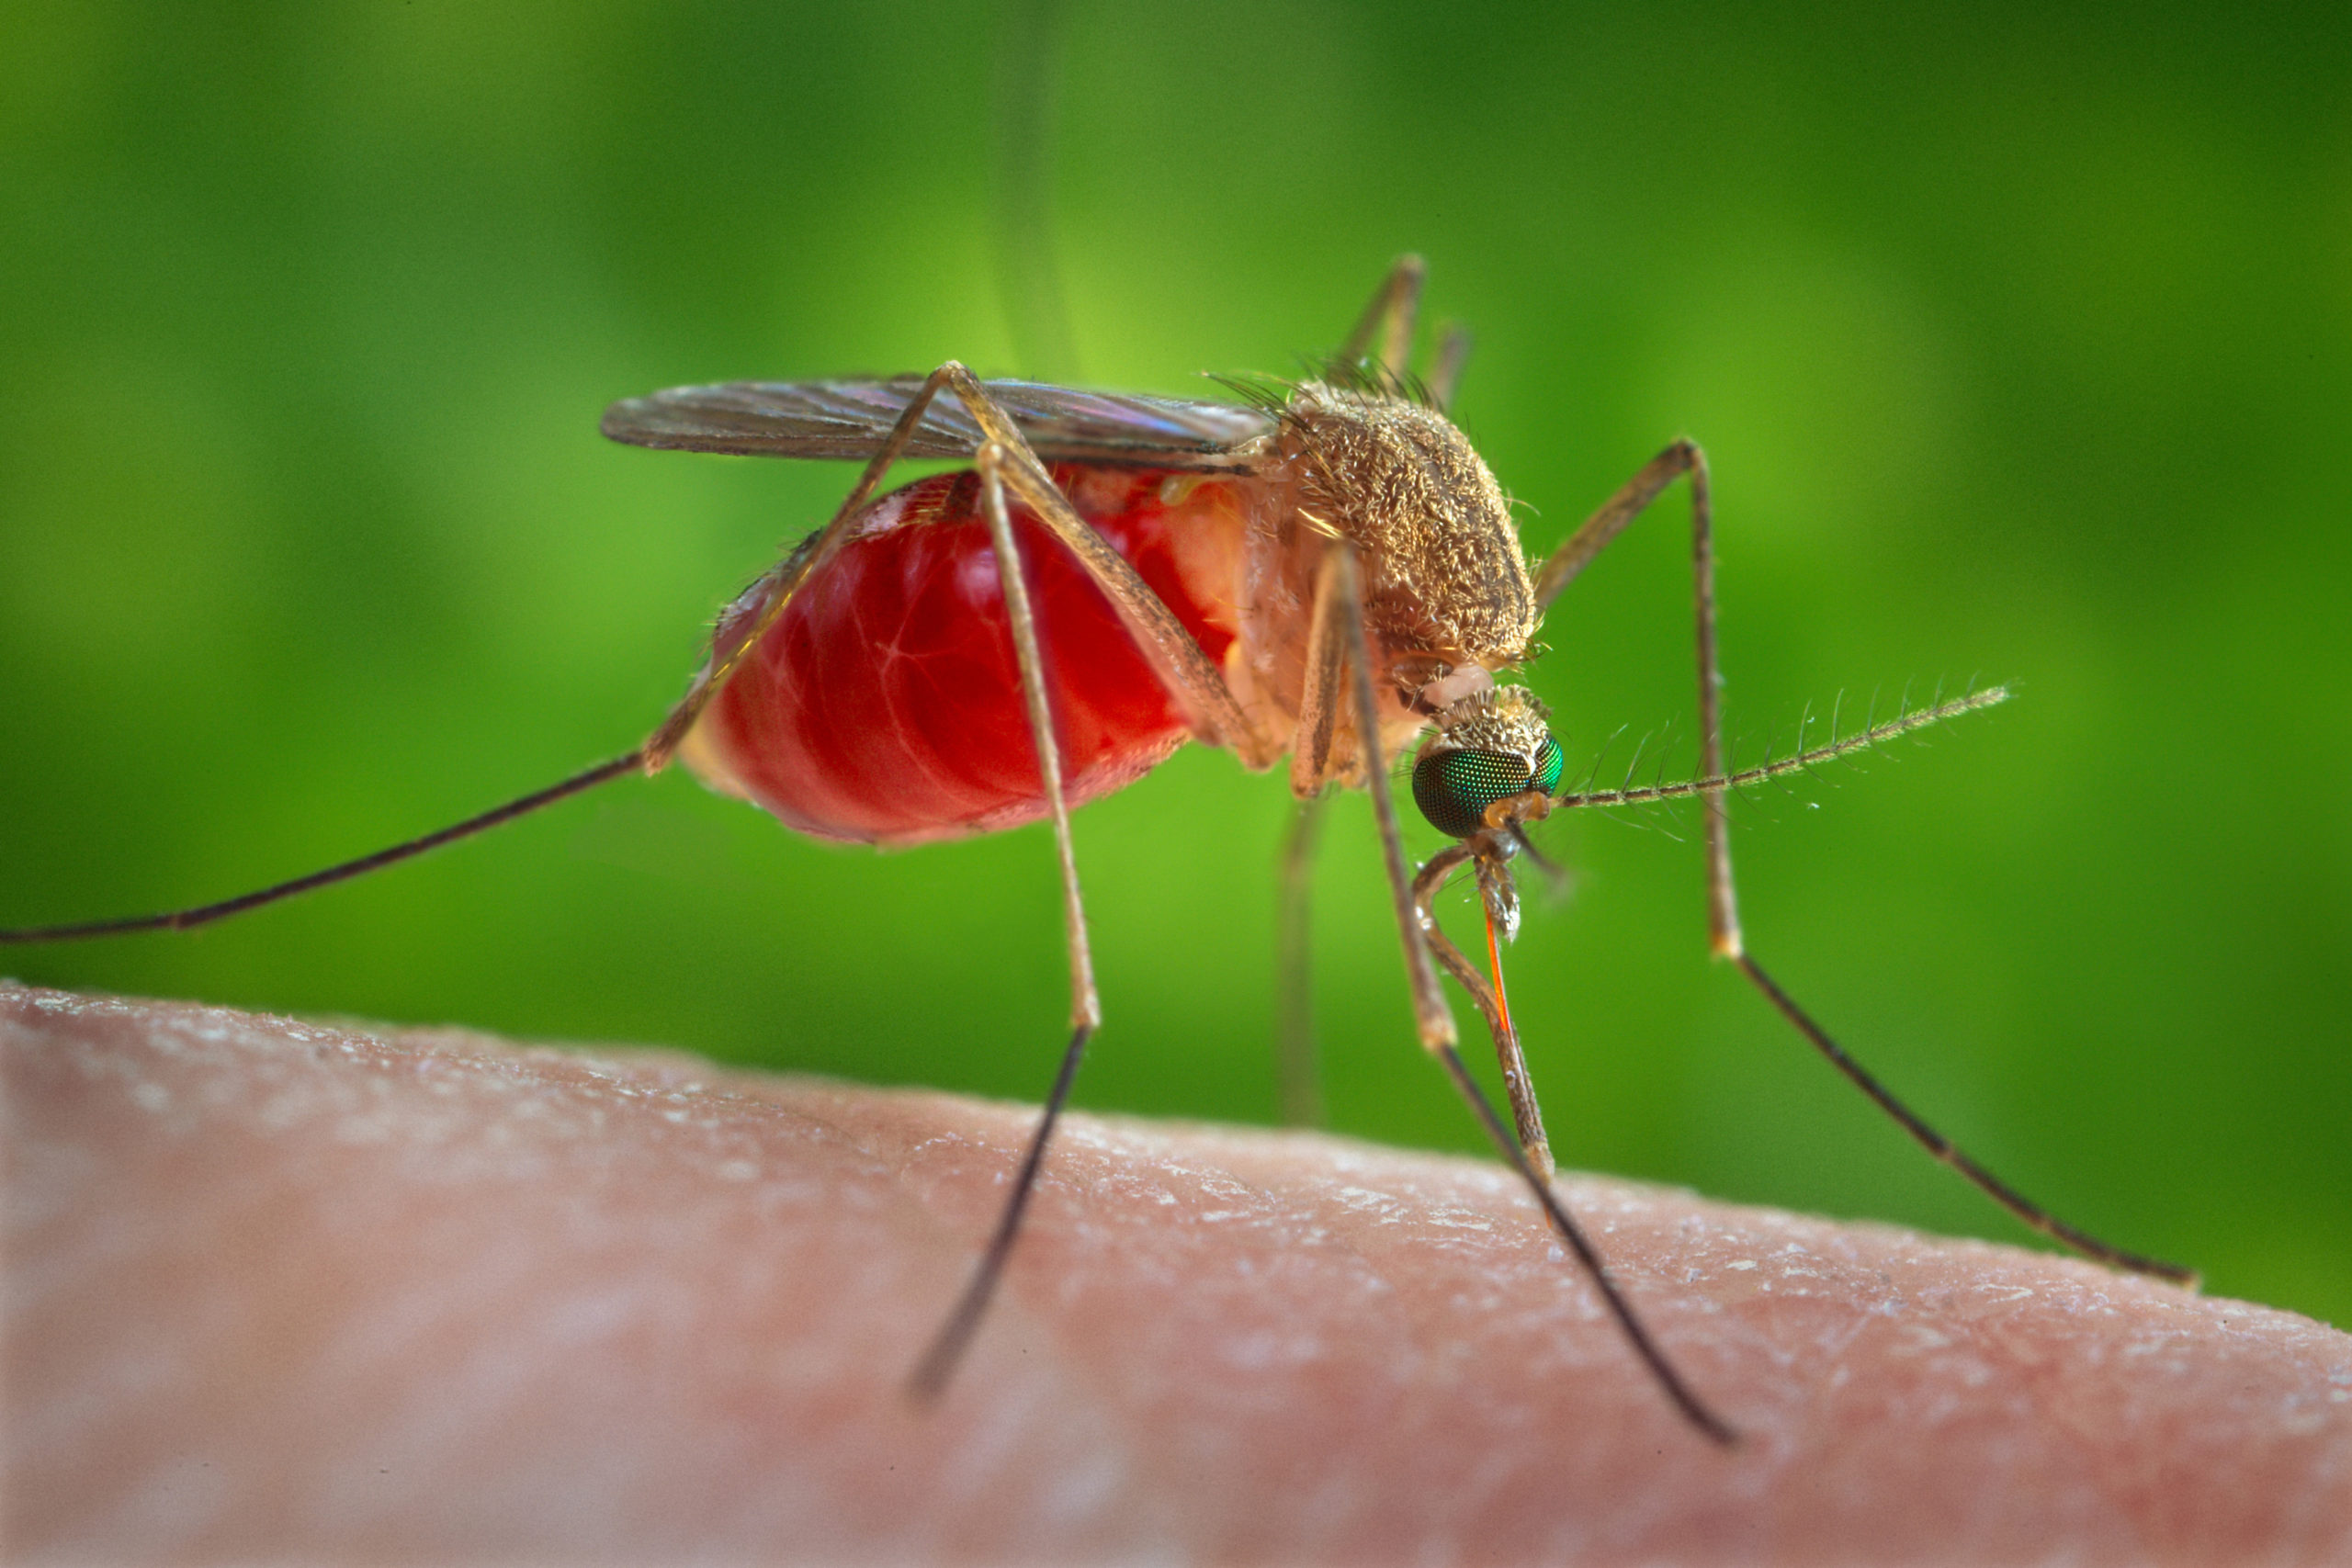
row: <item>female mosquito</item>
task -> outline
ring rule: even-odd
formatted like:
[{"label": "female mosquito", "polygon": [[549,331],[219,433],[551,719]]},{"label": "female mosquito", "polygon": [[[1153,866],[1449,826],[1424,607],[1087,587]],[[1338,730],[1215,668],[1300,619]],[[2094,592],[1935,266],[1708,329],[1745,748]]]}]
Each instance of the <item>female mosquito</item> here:
[{"label": "female mosquito", "polygon": [[[1072,1033],[999,1222],[965,1290],[911,1374],[918,1398],[942,1392],[997,1287],[1085,1048],[1102,1021],[1069,822],[1071,809],[1134,782],[1190,739],[1225,748],[1255,771],[1288,756],[1290,788],[1305,805],[1285,884],[1295,907],[1317,803],[1331,784],[1367,790],[1381,837],[1419,1035],[1591,1280],[1633,1349],[1681,1415],[1711,1439],[1735,1440],[1654,1339],[1551,1186],[1553,1161],[1503,991],[1498,942],[1516,931],[1515,857],[1534,852],[1526,829],[1556,809],[1697,798],[1704,813],[1710,941],[1807,1040],[1928,1149],[2037,1230],[2106,1263],[2188,1282],[2189,1271],[2109,1247],[2023,1199],[1927,1125],[1849,1057],[1747,953],[1737,914],[1724,796],[2004,699],[1997,687],[1936,705],[1756,767],[1726,772],[1719,709],[1708,467],[1694,443],[1669,445],[1532,571],[1498,483],[1446,413],[1467,340],[1449,334],[1423,380],[1408,374],[1424,268],[1410,255],[1396,264],[1334,360],[1296,383],[1233,383],[1237,403],[1108,394],[975,377],[957,362],[897,379],[691,386],[613,404],[603,433],[641,447],[865,461],[838,513],[721,613],[707,661],[662,724],[635,750],[468,820],[315,874],[213,904],[144,917],[0,932],[0,942],[32,942],[197,926],[393,863],[623,776],[684,761],[706,782],[815,837],[899,846],[1050,818],[1057,852],[1072,991]],[[1497,678],[1527,660],[1544,612],[1586,565],[1676,479],[1688,478],[1691,496],[1701,776],[1683,783],[1563,792],[1563,754],[1534,696]],[[1466,1071],[1438,968],[1458,981],[1489,1023],[1513,1114],[1508,1125]],[[1473,870],[1487,921],[1488,973],[1482,975],[1437,925],[1434,898],[1465,864]],[[1388,774],[1408,750],[1414,802],[1454,842],[1416,872],[1402,849]],[[900,458],[966,458],[972,466],[875,496]]]}]

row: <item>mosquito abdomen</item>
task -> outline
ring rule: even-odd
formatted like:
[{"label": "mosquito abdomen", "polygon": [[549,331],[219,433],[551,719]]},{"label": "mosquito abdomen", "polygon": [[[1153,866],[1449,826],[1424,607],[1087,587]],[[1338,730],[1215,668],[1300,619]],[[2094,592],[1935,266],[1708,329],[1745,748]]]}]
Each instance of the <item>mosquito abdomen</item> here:
[{"label": "mosquito abdomen", "polygon": [[[875,501],[842,548],[808,581],[697,725],[681,754],[712,785],[752,800],[797,830],[822,838],[899,845],[1011,828],[1046,816],[1001,589],[972,472],[931,477]],[[1190,731],[1106,599],[1024,507],[1012,508],[1026,566],[1073,807],[1132,784],[1191,737]],[[1057,466],[1053,477],[1081,513],[1137,570],[1216,660],[1234,640],[1233,583],[1243,515],[1229,481],[1148,470]],[[763,595],[750,594],[729,615],[755,614]]]}]

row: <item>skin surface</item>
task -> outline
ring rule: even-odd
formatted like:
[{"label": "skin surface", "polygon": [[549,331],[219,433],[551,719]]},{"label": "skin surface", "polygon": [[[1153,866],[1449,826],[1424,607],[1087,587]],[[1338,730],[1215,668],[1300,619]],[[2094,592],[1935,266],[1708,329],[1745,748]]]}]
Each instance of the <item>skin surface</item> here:
[{"label": "skin surface", "polygon": [[1056,1145],[1005,1294],[941,1406],[911,1409],[899,1385],[961,1282],[1030,1121],[1025,1108],[723,1072],[681,1055],[515,1048],[462,1032],[393,1033],[0,986],[6,1164],[6,1549],[10,1561],[808,1560],[2342,1562],[2352,1555],[2352,1338],[2300,1316],[2184,1292],[2065,1258],[1702,1201],[1684,1193],[1571,1176],[1561,1186],[1672,1356],[1747,1438],[1722,1452],[1679,1422],[1501,1168],[1315,1137],[1072,1117]]}]

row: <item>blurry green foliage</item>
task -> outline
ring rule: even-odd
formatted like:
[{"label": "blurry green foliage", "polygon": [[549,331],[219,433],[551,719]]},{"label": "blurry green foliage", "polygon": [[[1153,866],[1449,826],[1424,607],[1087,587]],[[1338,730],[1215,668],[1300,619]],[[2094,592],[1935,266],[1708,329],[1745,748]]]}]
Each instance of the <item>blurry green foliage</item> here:
[{"label": "blurry green foliage", "polygon": [[[1394,253],[1430,256],[1432,308],[1480,334],[1459,412],[1546,547],[1671,435],[1698,434],[1716,463],[1729,714],[1747,757],[1844,694],[1847,711],[1975,678],[2014,681],[2020,701],[1896,755],[1736,810],[1751,943],[1862,1057],[1992,1166],[2091,1229],[2207,1268],[2213,1288],[2352,1322],[2352,821],[2345,618],[2352,551],[2342,467],[2352,401],[2352,32],[2274,12],[2159,5],[2100,20],[1971,6],[1938,16],[1712,6],[1457,7],[1281,4],[1073,5],[1048,62],[1062,84],[1049,168],[1072,354],[1099,384],[1186,391],[1199,370],[1283,372],[1336,340]],[[441,824],[632,745],[682,685],[709,613],[839,496],[845,470],[621,450],[594,434],[608,399],[691,380],[1023,364],[996,282],[989,93],[999,20],[966,6],[696,7],[662,4],[59,4],[0,6],[0,922],[85,918],[217,897]],[[1066,1003],[1047,844],[1041,830],[883,857],[806,843],[677,776],[627,785],[386,876],[200,933],[6,954],[26,980],[575,1039],[674,1043],[737,1061],[1032,1098],[1046,1086]],[[1558,821],[1549,843],[1581,874],[1569,903],[1532,909],[1512,986],[1564,1158],[1726,1195],[2020,1240],[2023,1232],[1913,1148],[1706,956],[1691,818]],[[1110,1021],[1079,1091],[1090,1106],[1238,1120],[1270,1116],[1271,866],[1287,793],[1197,750],[1079,819]],[[1621,726],[1675,770],[1691,764],[1686,536],[1679,494],[1569,592],[1535,673],[1580,768]],[[1476,1133],[1414,1046],[1362,798],[1338,810],[1320,874],[1317,980],[1334,1123],[1366,1136],[1470,1149]]]}]

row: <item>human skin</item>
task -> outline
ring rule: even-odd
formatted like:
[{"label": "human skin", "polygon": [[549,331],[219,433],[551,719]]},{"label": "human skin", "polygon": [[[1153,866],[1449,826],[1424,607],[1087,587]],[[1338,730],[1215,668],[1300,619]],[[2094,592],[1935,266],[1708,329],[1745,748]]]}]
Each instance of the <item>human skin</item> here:
[{"label": "human skin", "polygon": [[1004,1292],[943,1402],[918,1409],[902,1383],[988,1231],[1034,1112],[952,1097],[733,1073],[674,1053],[517,1048],[470,1033],[390,1032],[0,986],[0,1068],[5,1068],[5,1550],[10,1561],[1191,1560],[1230,1562],[2341,1562],[2352,1557],[2352,1338],[2306,1319],[2030,1252],[1709,1202],[1678,1191],[1572,1176],[1560,1186],[1671,1357],[1743,1438],[1723,1450],[1676,1416],[1504,1168],[1328,1138],[1072,1116],[1057,1138]]}]

